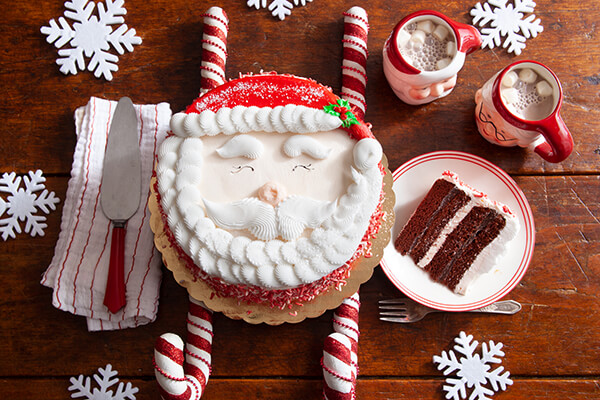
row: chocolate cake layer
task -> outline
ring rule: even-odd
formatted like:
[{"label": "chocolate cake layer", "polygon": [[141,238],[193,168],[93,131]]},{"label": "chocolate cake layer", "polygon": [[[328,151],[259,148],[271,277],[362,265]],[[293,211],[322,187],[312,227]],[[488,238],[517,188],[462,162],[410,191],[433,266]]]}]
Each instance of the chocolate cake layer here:
[{"label": "chocolate cake layer", "polygon": [[413,246],[413,244],[426,227],[431,217],[440,206],[443,200],[456,185],[444,179],[438,179],[421,202],[397,238],[394,243],[395,247],[402,255],[406,255]]},{"label": "chocolate cake layer", "polygon": [[478,206],[471,209],[458,225],[448,236],[438,251],[433,258],[424,268],[435,281],[442,282],[447,273],[446,269],[461,252],[461,248],[473,239],[476,232],[483,228],[493,216],[494,210]]},{"label": "chocolate cake layer", "polygon": [[446,270],[446,274],[442,279],[444,284],[452,290],[454,290],[466,272],[470,267],[482,250],[488,246],[499,234],[506,225],[506,221],[503,216],[493,211],[493,216],[484,227],[477,232],[475,237],[469,244],[464,246],[460,254],[458,254]]},{"label": "chocolate cake layer", "polygon": [[431,246],[444,228],[456,213],[460,209],[468,203],[471,199],[462,191],[455,187],[448,194],[443,200],[439,207],[427,223],[426,227],[422,233],[415,241],[409,253],[416,264],[423,258]]}]

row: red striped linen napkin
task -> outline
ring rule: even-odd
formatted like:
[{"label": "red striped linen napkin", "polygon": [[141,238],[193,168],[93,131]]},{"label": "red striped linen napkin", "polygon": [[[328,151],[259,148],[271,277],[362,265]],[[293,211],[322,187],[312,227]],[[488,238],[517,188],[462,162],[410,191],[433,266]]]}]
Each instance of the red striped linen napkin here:
[{"label": "red striped linen napkin", "polygon": [[113,315],[103,303],[109,265],[111,224],[102,211],[99,197],[105,147],[112,118],[117,102],[92,97],[86,106],[78,108],[75,113],[77,141],[68,188],[62,214],[61,229],[52,260],[40,283],[53,289],[52,304],[58,309],[86,317],[89,331],[114,330],[134,327],[152,322],[156,317],[161,279],[161,258],[153,243],[153,234],[149,225],[150,213],[146,206],[155,156],[160,144],[168,132],[171,110],[168,103],[136,105],[142,162],[142,188],[148,192],[142,194],[140,206],[134,216],[128,221],[125,242],[125,262],[126,306]]}]

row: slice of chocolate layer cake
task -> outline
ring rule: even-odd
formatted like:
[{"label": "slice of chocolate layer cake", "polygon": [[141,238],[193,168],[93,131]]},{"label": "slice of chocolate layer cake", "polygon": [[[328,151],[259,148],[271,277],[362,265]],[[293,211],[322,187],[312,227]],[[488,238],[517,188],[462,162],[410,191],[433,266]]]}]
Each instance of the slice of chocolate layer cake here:
[{"label": "slice of chocolate layer cake", "polygon": [[446,170],[434,184],[406,224],[394,243],[397,250],[403,255],[409,255],[418,266],[428,272],[432,279],[443,284],[457,293],[464,294],[468,286],[474,279],[490,270],[495,264],[497,257],[503,253],[507,243],[515,237],[520,225],[515,215],[507,206],[492,200],[486,195],[461,182],[456,174]]}]

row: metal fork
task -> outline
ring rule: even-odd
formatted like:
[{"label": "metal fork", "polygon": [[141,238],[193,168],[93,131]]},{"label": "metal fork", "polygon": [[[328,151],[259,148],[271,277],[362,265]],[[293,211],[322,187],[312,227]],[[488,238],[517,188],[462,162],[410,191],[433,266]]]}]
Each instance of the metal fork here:
[{"label": "metal fork", "polygon": [[[408,298],[384,300],[379,301],[380,320],[390,322],[409,323],[418,321],[422,319],[428,314],[434,312],[444,312],[441,310],[433,309],[418,303]],[[472,312],[506,314],[514,314],[521,310],[521,304],[513,300],[506,301],[499,301],[484,307],[468,311]]]}]

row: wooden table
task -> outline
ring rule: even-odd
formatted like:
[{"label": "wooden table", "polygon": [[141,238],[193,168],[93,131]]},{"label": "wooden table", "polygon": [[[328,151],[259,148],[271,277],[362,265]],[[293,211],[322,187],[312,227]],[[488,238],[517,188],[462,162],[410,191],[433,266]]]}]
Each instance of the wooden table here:
[{"label": "wooden table", "polygon": [[[484,49],[469,56],[452,95],[422,107],[406,106],[394,96],[382,72],[382,45],[397,21],[410,12],[431,7],[461,22],[470,22],[469,11],[475,2],[373,0],[364,5],[370,16],[367,120],[372,123],[393,170],[414,156],[437,150],[460,150],[484,157],[512,175],[529,200],[536,222],[536,249],[526,276],[508,297],[522,303],[524,309],[515,316],[438,313],[411,325],[381,323],[377,318],[377,300],[401,296],[379,267],[361,290],[359,399],[443,399],[443,377],[432,362],[432,356],[450,348],[461,329],[478,339],[499,341],[505,344],[504,365],[515,383],[495,399],[600,399],[600,85],[599,7],[595,0],[539,0],[535,12],[546,29],[536,38],[530,40],[519,58],[498,49]],[[1,117],[0,172],[43,170],[48,188],[64,201],[75,142],[73,112],[93,95],[115,100],[126,94],[138,103],[170,102],[173,111],[181,110],[198,95],[202,14],[211,5],[223,6],[230,18],[228,75],[272,70],[310,77],[341,91],[342,15],[354,2],[317,0],[297,9],[284,21],[275,20],[266,9],[252,10],[242,1],[200,2],[127,0],[126,23],[143,37],[143,44],[119,58],[119,69],[110,83],[86,72],[64,77],[56,66],[57,50],[46,42],[39,28],[65,12],[61,1],[4,2],[2,9],[0,56]],[[140,388],[137,399],[158,399],[152,364],[154,340],[165,331],[184,335],[188,296],[165,271],[157,320],[150,325],[116,332],[88,333],[84,319],[52,308],[51,291],[39,284],[40,276],[51,261],[60,226],[62,203],[49,215],[46,236],[33,238],[24,234],[0,243],[0,397],[4,399],[68,399],[69,376],[90,375],[110,362],[122,378]],[[320,360],[324,338],[331,332],[331,311],[321,317],[295,325],[255,326],[216,315],[214,325],[213,370],[204,399],[317,399],[322,391]],[[473,120],[475,91],[495,72],[516,59],[535,59],[548,64],[561,79],[564,92],[563,116],[576,141],[572,155],[561,164],[549,164],[527,150],[498,148],[480,138]]]}]

